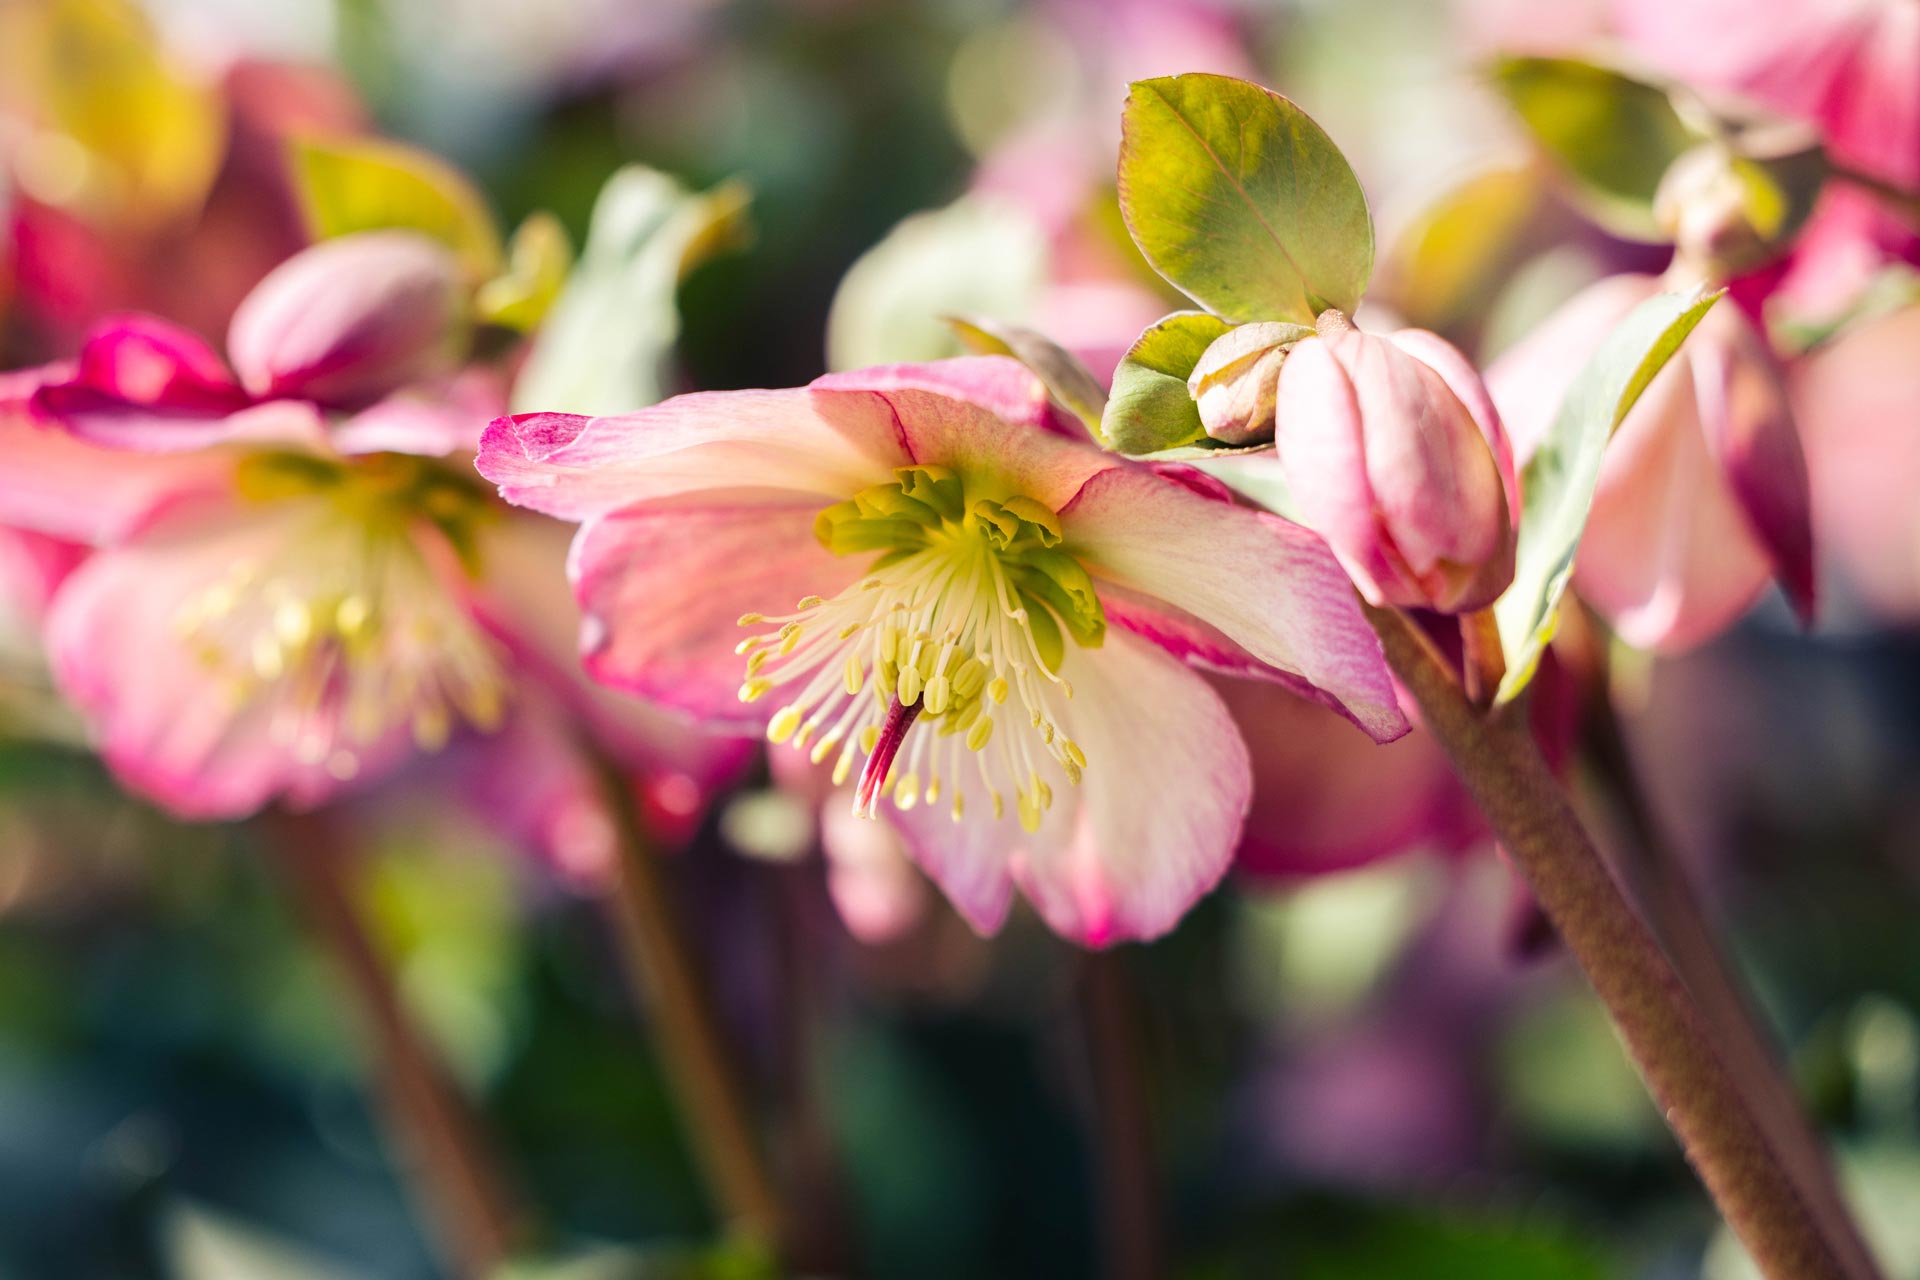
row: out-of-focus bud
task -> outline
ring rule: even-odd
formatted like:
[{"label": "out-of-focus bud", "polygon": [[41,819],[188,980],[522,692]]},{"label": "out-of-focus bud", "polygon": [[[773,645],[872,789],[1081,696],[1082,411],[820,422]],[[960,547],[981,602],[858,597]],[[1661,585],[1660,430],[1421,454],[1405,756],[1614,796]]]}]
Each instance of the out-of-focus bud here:
[{"label": "out-of-focus bud", "polygon": [[[1575,569],[1574,586],[1627,642],[1668,653],[1703,643],[1731,626],[1775,578],[1805,620],[1813,614],[1814,579],[1807,473],[1799,436],[1776,365],[1758,332],[1738,309],[1723,302],[1712,309],[1622,422],[1609,443]],[[1522,458],[1530,456],[1545,438],[1558,404],[1581,367],[1632,308],[1664,287],[1655,276],[1615,276],[1591,286],[1500,358],[1489,377]]]},{"label": "out-of-focus bud", "polygon": [[314,245],[279,266],[255,287],[236,312],[228,336],[229,359],[247,389],[258,397],[308,399],[332,408],[361,408],[405,384],[450,369],[467,318],[467,292],[455,254],[435,241],[407,231],[380,231],[352,235]]},{"label": "out-of-focus bud", "polygon": [[1489,395],[1469,361],[1445,341],[1425,331],[1402,331],[1384,339],[1360,332],[1338,311],[1326,311],[1317,321],[1319,340],[1296,344],[1279,374],[1276,415],[1279,463],[1304,522],[1323,537],[1372,603],[1461,613],[1490,605],[1512,580],[1517,496],[1510,449]]},{"label": "out-of-focus bud", "polygon": [[1654,215],[1660,227],[1674,242],[1678,258],[1708,278],[1723,278],[1761,265],[1780,254],[1809,216],[1826,171],[1824,155],[1810,129],[1793,121],[1758,123],[1739,132],[1730,145],[1718,141],[1701,144],[1676,158],[1663,177],[1654,199]]},{"label": "out-of-focus bud", "polygon": [[1209,345],[1189,377],[1188,385],[1208,437],[1232,445],[1261,443],[1273,438],[1279,374],[1289,351],[1299,342],[1315,335],[1310,327],[1283,322],[1261,322],[1236,326]]}]

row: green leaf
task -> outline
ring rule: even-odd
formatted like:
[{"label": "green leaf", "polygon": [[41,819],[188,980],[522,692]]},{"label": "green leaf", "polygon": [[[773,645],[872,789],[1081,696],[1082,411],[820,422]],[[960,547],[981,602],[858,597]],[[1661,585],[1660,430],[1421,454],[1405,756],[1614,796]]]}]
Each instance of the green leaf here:
[{"label": "green leaf", "polygon": [[483,197],[461,173],[432,155],[391,142],[352,139],[339,141],[299,141],[291,149],[293,182],[309,229],[317,240],[371,230],[397,228],[420,232],[453,248],[476,281],[489,279],[500,271],[502,255],[499,232]]},{"label": "green leaf", "polygon": [[540,212],[528,217],[514,233],[509,247],[506,271],[483,284],[476,296],[476,310],[483,321],[526,333],[537,328],[559,296],[572,263],[572,248],[564,228],[551,214]]},{"label": "green leaf", "polygon": [[1661,179],[1675,160],[1702,139],[1679,115],[1665,89],[1598,65],[1571,59],[1509,56],[1494,63],[1492,80],[1542,147],[1572,181],[1573,192],[1587,213],[1605,229],[1627,238],[1658,242],[1666,239],[1656,221],[1652,204]]},{"label": "green leaf", "polygon": [[1202,312],[1176,312],[1148,327],[1133,343],[1116,369],[1099,432],[1106,447],[1130,454],[1160,454],[1175,447],[1211,445],[1187,386],[1189,376],[1209,345],[1231,327],[1226,321]]},{"label": "green leaf", "polygon": [[1592,503],[1607,442],[1646,388],[1721,295],[1664,293],[1644,301],[1617,326],[1574,379],[1546,437],[1523,473],[1525,507],[1520,521],[1514,582],[1493,607],[1509,667],[1495,701],[1508,703],[1526,687],[1552,634]]},{"label": "green leaf", "polygon": [[978,316],[952,316],[945,319],[967,347],[978,354],[1010,354],[1038,377],[1058,405],[1077,416],[1097,438],[1107,397],[1098,380],[1075,356],[1035,330]]},{"label": "green leaf", "polygon": [[1287,99],[1246,81],[1217,75],[1189,74],[1135,82],[1125,105],[1119,169],[1120,204],[1130,232],[1144,256],[1169,281],[1215,313],[1236,321],[1287,319],[1307,324],[1329,307],[1351,312],[1363,294],[1373,266],[1373,230],[1364,193],[1343,155],[1323,131]]},{"label": "green leaf", "polygon": [[624,413],[650,405],[664,396],[667,384],[666,360],[681,330],[675,297],[682,277],[698,262],[744,236],[745,188],[727,183],[705,194],[692,194],[671,177],[634,164],[617,171],[601,190],[578,264],[542,326],[513,391],[515,412],[552,411],[597,415]]}]

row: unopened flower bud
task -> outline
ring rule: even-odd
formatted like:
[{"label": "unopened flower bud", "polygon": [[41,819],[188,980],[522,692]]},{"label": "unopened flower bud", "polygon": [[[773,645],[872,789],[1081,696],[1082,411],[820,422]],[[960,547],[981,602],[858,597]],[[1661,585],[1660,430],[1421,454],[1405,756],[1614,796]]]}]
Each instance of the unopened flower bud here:
[{"label": "unopened flower bud", "polygon": [[451,364],[466,317],[466,293],[455,254],[436,242],[412,232],[379,230],[316,243],[279,266],[259,283],[236,311],[228,337],[229,359],[248,391],[257,396],[307,399],[338,409],[362,407],[410,382],[441,371]]},{"label": "unopened flower bud", "polygon": [[1386,339],[1361,333],[1338,311],[1327,311],[1318,318],[1319,340],[1300,342],[1290,353],[1278,379],[1277,458],[1304,522],[1326,540],[1366,598],[1376,604],[1462,612],[1489,606],[1512,580],[1517,499],[1510,450],[1488,392],[1466,358],[1439,337],[1422,331],[1401,331]]},{"label": "unopened flower bud", "polygon": [[1273,438],[1279,374],[1291,348],[1301,340],[1315,336],[1313,328],[1282,322],[1262,322],[1236,326],[1211,344],[1194,367],[1187,384],[1209,438],[1232,445],[1262,443]]}]

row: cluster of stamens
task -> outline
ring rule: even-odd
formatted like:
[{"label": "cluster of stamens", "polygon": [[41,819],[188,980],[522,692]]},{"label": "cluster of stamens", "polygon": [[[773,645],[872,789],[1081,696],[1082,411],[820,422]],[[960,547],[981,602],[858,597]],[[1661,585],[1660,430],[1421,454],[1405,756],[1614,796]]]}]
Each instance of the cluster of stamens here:
[{"label": "cluster of stamens", "polygon": [[1058,673],[1068,635],[1083,646],[1100,644],[1105,618],[1084,569],[1060,548],[1061,530],[1054,512],[1025,496],[968,499],[959,477],[945,467],[902,468],[896,484],[875,486],[820,514],[815,535],[839,554],[878,553],[870,574],[832,599],[808,596],[783,615],[746,614],[740,625],[770,627],[736,646],[748,662],[739,698],[752,703],[779,690],[787,700],[768,722],[768,740],[806,750],[817,765],[832,757],[836,785],[850,777],[857,754],[864,756],[855,812],[872,817],[883,794],[902,810],[945,802],[955,822],[966,813],[966,789],[973,774],[997,819],[1011,791],[1021,825],[1035,831],[1053,799],[1051,774],[1077,785],[1088,761],[1081,747],[1060,731],[1054,698],[1071,699],[1073,689]]},{"label": "cluster of stamens", "polygon": [[418,748],[432,752],[444,745],[459,720],[485,731],[499,726],[508,687],[498,646],[454,596],[415,538],[422,519],[449,533],[457,554],[470,554],[469,530],[448,523],[456,518],[457,492],[431,479],[420,489],[427,462],[409,459],[351,466],[286,455],[262,455],[242,471],[243,494],[286,503],[272,539],[252,533],[246,553],[219,578],[181,603],[171,618],[176,636],[202,665],[219,675],[232,705],[266,707],[270,737],[300,761],[346,779],[358,772],[364,752],[404,724]]}]

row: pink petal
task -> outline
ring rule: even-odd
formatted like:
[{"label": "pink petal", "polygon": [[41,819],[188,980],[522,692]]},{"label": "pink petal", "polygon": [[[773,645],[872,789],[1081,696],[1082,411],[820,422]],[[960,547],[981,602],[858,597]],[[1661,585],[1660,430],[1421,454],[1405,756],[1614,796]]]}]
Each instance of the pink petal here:
[{"label": "pink petal", "polygon": [[1727,480],[1706,444],[1694,364],[1684,354],[1657,377],[1610,442],[1576,566],[1575,587],[1631,645],[1665,651],[1682,650],[1717,635],[1742,615],[1767,584],[1772,568]]},{"label": "pink petal", "polygon": [[1386,742],[1408,731],[1375,636],[1362,615],[1349,578],[1323,542],[1308,531],[1281,518],[1205,497],[1142,468],[1113,468],[1094,476],[1061,514],[1068,545],[1094,573],[1142,595],[1158,599],[1216,629],[1260,661],[1316,686],[1374,738]]},{"label": "pink petal", "polygon": [[231,486],[233,459],[211,454],[130,454],[104,449],[77,439],[57,427],[37,424],[22,413],[0,411],[0,522],[82,544],[103,545],[120,541],[174,506],[227,493]]},{"label": "pink petal", "polygon": [[364,233],[318,243],[283,263],[258,284],[236,311],[228,336],[228,352],[245,387],[261,398],[302,398],[345,409],[365,405],[413,380],[444,370],[452,362],[463,303],[459,265],[452,252],[421,235],[398,231]]},{"label": "pink petal", "polygon": [[864,557],[834,557],[812,535],[816,505],[676,507],[654,505],[630,510],[585,525],[574,542],[568,570],[586,615],[581,644],[586,669],[594,679],[677,710],[711,727],[756,731],[779,704],[772,696],[750,705],[737,701],[746,661],[736,654],[736,645],[754,630],[737,625],[743,613],[785,613],[806,595],[833,596],[865,574]]},{"label": "pink petal", "polygon": [[[173,622],[184,602],[219,580],[266,539],[287,536],[286,520],[306,519],[299,510],[235,509],[222,514],[171,520],[128,543],[94,555],[70,577],[53,602],[45,633],[56,683],[94,729],[103,758],[124,785],[185,819],[225,819],[246,815],[278,795],[301,807],[319,803],[344,785],[321,764],[304,763],[271,731],[272,707],[266,699],[235,696],[224,675],[197,660],[179,637]],[[403,733],[363,753],[356,779],[364,779],[390,766],[406,753]]]},{"label": "pink petal", "polygon": [[328,441],[336,452],[348,456],[379,452],[392,452],[437,458],[476,450],[486,425],[504,409],[505,391],[498,376],[490,370],[475,367],[453,378],[420,384],[395,393],[332,428]]},{"label": "pink petal", "polygon": [[1083,431],[1074,440],[1045,428],[1046,395],[1037,378],[1016,361],[1006,357],[975,357],[918,365],[895,366],[829,375],[815,382],[815,388],[849,391],[878,391],[897,416],[912,461],[950,466],[966,475],[992,475],[1001,479],[1010,491],[1026,495],[1058,511],[1096,473],[1116,465],[1116,459],[1089,445]]},{"label": "pink petal", "polygon": [[1062,728],[1084,749],[1089,763],[1079,787],[1061,787],[1039,832],[1021,841],[1007,863],[1013,878],[1054,931],[1089,946],[1164,935],[1226,873],[1243,827],[1252,788],[1247,748],[1223,703],[1202,677],[1145,641],[1112,632],[1100,650],[1071,648],[1061,670],[1076,692],[1064,708]]},{"label": "pink petal", "polygon": [[77,359],[76,382],[130,403],[217,416],[246,406],[250,399],[211,347],[190,331],[156,317],[133,315],[108,320],[87,338]]},{"label": "pink petal", "polygon": [[891,406],[873,394],[798,390],[693,393],[633,413],[600,419],[546,412],[497,418],[483,433],[477,467],[511,502],[570,520],[584,520],[642,502],[691,495],[727,494],[728,500],[790,503],[805,494],[823,508],[867,486],[891,480],[893,468],[911,460]]},{"label": "pink petal", "polygon": [[1825,564],[1834,566],[1880,615],[1897,620],[1920,618],[1920,445],[1920,431],[1914,430],[1914,406],[1920,403],[1920,308],[1911,307],[1857,327],[1798,363],[1792,371],[1792,404],[1804,431],[1812,483],[1818,547]]},{"label": "pink petal", "polygon": [[1513,449],[1491,394],[1479,372],[1459,350],[1436,334],[1424,330],[1404,329],[1391,335],[1390,341],[1439,375],[1453,393],[1467,408],[1487,441],[1500,474],[1512,518],[1517,523],[1521,506]]},{"label": "pink petal", "polygon": [[34,396],[33,407],[37,415],[61,425],[69,434],[111,450],[155,454],[193,452],[228,443],[268,443],[311,448],[325,445],[325,421],[316,407],[307,401],[283,400],[270,401],[228,413],[136,404],[83,385],[45,387]]},{"label": "pink petal", "polygon": [[821,811],[821,843],[828,862],[827,883],[836,908],[851,934],[866,944],[877,945],[900,939],[924,918],[928,905],[927,884],[908,858],[901,835],[890,823],[857,817],[844,793],[828,797]]},{"label": "pink petal", "polygon": [[1547,435],[1567,390],[1576,376],[1614,327],[1639,303],[1661,291],[1658,278],[1645,275],[1615,275],[1583,290],[1494,362],[1485,380],[1511,441],[1517,465],[1524,467]]},{"label": "pink petal", "polygon": [[1779,372],[1758,334],[1738,310],[1717,308],[1707,316],[1684,352],[1692,366],[1706,440],[1758,539],[1774,563],[1775,573],[1804,622],[1811,623],[1815,602],[1815,577],[1808,475],[1799,436]]},{"label": "pink petal", "polygon": [[1446,853],[1461,853],[1482,838],[1484,829],[1444,756],[1428,735],[1416,732],[1385,746],[1377,745],[1337,717],[1274,686],[1235,681],[1215,682],[1247,741],[1253,767],[1253,801],[1236,865],[1239,871],[1263,877],[1296,877],[1337,872],[1420,849]]}]

